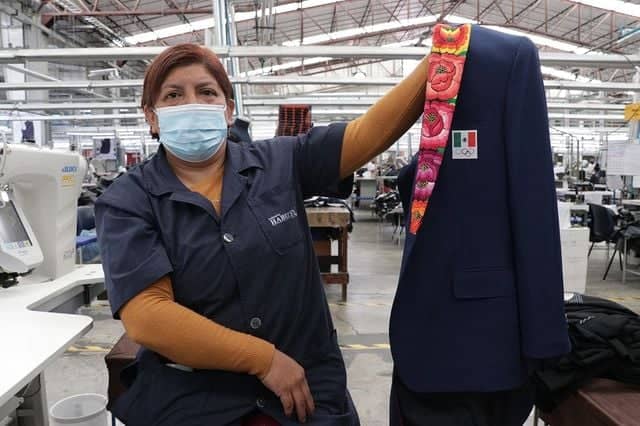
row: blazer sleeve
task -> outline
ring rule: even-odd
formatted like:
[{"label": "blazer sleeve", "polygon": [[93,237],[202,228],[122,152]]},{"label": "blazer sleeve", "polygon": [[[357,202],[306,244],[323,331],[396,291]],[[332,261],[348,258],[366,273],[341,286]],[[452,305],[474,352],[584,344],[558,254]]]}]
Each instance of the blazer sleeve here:
[{"label": "blazer sleeve", "polygon": [[562,265],[559,225],[545,94],[536,46],[528,39],[522,39],[517,49],[507,88],[505,115],[506,154],[508,175],[508,190],[520,323],[522,352],[526,358],[550,358],[567,353],[570,349],[567,326],[564,313]]}]

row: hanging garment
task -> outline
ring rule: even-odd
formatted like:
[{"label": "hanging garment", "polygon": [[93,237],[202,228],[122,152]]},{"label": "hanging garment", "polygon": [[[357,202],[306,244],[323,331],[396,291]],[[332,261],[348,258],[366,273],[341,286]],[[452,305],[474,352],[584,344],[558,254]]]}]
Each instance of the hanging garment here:
[{"label": "hanging garment", "polygon": [[[395,370],[404,384],[414,392],[496,392],[521,388],[527,380],[532,360],[558,357],[570,351],[564,308],[560,234],[545,94],[536,47],[529,39],[505,34],[473,24],[453,120],[441,127],[451,130],[442,155],[435,188],[429,197],[426,215],[415,235],[407,229],[400,275],[390,319],[389,335]],[[419,154],[399,175],[397,181],[407,222],[414,196]]]},{"label": "hanging garment", "polygon": [[569,327],[569,335],[572,345],[572,351],[546,368],[537,371],[534,377],[536,386],[536,404],[545,411],[550,411],[567,396],[595,377],[612,379],[624,383],[640,385],[640,316],[623,306],[605,299],[577,294],[564,304]]}]

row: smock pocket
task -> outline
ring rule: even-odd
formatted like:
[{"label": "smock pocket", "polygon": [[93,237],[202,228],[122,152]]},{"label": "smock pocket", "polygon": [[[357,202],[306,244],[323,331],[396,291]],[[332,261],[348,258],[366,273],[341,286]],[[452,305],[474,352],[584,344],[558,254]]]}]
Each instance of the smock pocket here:
[{"label": "smock pocket", "polygon": [[513,271],[509,269],[493,269],[489,270],[464,270],[456,272],[453,281],[453,289],[455,297],[459,299],[477,299],[486,298],[513,297],[515,294],[515,276]]},{"label": "smock pocket", "polygon": [[262,231],[269,242],[278,254],[283,254],[287,249],[300,243],[304,237],[301,228],[300,216],[306,213],[303,211],[299,211],[296,200],[296,192],[291,189],[284,189],[280,191],[268,191],[254,198],[248,199],[248,203],[251,210]]}]

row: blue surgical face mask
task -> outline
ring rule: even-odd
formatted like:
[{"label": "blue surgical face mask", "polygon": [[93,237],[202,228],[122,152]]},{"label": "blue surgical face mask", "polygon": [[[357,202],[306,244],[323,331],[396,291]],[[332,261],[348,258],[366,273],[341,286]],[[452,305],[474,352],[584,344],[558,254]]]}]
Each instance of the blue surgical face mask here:
[{"label": "blue surgical face mask", "polygon": [[160,140],[167,150],[180,159],[189,162],[200,162],[208,160],[219,150],[227,135],[227,125],[225,113],[226,107],[222,105],[196,104],[186,104],[184,105],[157,108],[155,111],[158,116]]}]

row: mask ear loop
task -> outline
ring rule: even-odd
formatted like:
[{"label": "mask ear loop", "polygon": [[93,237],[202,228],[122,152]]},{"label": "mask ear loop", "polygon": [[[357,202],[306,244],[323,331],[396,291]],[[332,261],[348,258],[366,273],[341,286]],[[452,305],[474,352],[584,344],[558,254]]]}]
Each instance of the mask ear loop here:
[{"label": "mask ear loop", "polygon": [[[159,124],[158,112],[156,107],[152,107],[151,110],[155,115],[156,117],[156,122]],[[151,127],[150,127],[149,132],[153,139],[159,140],[159,134],[156,134],[155,137]],[[151,123],[145,118],[145,122],[150,126],[151,126]]]}]

